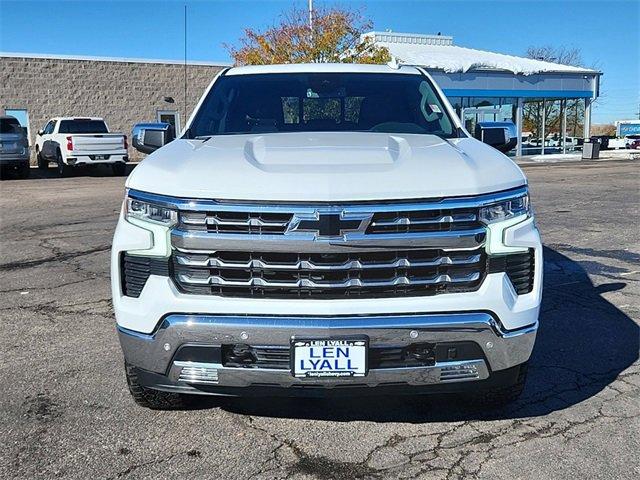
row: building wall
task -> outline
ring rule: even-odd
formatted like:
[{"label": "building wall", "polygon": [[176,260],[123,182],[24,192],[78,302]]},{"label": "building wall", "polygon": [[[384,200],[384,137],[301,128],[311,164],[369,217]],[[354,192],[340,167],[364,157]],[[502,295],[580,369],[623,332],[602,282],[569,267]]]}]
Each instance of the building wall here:
[{"label": "building wall", "polygon": [[[179,110],[181,127],[185,125],[184,106],[184,66],[179,64],[39,58],[26,58],[0,57],[0,109],[27,109],[29,118],[30,139],[33,146],[37,131],[43,127],[49,118],[59,116],[97,116],[105,119],[111,131],[130,135],[134,123],[156,121],[156,110]],[[205,89],[222,66],[188,65],[187,70],[187,110],[189,115]],[[131,148],[129,152],[132,159],[140,158],[140,154]],[[163,97],[174,97],[175,103],[167,103]],[[32,148],[32,163],[36,159]]]}]

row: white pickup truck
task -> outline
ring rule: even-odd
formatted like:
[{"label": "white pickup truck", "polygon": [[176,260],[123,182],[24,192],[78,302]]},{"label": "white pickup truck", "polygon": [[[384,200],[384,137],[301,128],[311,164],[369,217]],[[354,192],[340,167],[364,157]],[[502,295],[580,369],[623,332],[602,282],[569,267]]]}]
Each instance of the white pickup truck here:
[{"label": "white pickup truck", "polygon": [[85,118],[63,117],[51,119],[37,135],[35,149],[39,169],[48,169],[50,162],[55,162],[59,176],[66,176],[70,174],[72,168],[83,165],[111,164],[114,175],[124,175],[126,171],[126,164],[129,160],[127,138],[124,134],[110,133],[103,118]]},{"label": "white pickup truck", "polygon": [[334,395],[395,394],[464,391],[489,402],[510,402],[522,392],[537,330],[542,290],[542,248],[529,201],[527,180],[516,164],[496,149],[508,145],[515,132],[508,126],[482,129],[482,142],[471,137],[432,78],[421,68],[338,64],[300,64],[230,68],[219,73],[205,93],[180,136],[163,146],[172,137],[168,124],[137,124],[131,139],[134,147],[151,154],[128,176],[124,203],[112,244],[111,270],[113,303],[130,393],[139,404],[151,408],[180,408],[195,395]]}]

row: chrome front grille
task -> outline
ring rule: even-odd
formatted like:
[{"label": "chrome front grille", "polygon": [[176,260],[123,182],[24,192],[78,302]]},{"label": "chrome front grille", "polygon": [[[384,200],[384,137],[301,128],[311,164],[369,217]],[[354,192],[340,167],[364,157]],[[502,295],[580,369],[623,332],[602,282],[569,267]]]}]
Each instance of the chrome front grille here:
[{"label": "chrome front grille", "polygon": [[[191,211],[180,212],[179,228],[183,230],[191,230],[221,234],[284,235],[288,233],[294,222],[295,212],[258,212],[236,211],[211,211],[207,212]],[[405,233],[438,231],[442,232],[472,230],[480,227],[477,216],[477,209],[466,209],[404,210],[380,212],[374,214],[367,226],[366,234],[374,234]]]},{"label": "chrome front grille", "polygon": [[475,209],[459,209],[455,210],[435,210],[384,212],[374,214],[370,225],[367,231],[370,234],[401,233],[468,230],[479,227],[477,212]]},{"label": "chrome front grille", "polygon": [[236,211],[224,211],[198,212],[189,211],[180,213],[180,228],[188,230],[195,230],[221,234],[227,233],[230,234],[234,233],[255,234],[283,234],[293,217],[293,213],[260,213]]},{"label": "chrome front grille", "polygon": [[[481,208],[527,193],[526,186],[483,195],[406,201],[368,202],[336,204],[322,203],[275,203],[239,202],[170,197],[130,190],[129,197],[178,210],[178,223],[170,232],[172,254],[169,260],[169,274],[180,291],[189,294],[276,298],[340,298],[349,297],[374,298],[386,296],[416,296],[477,290],[490,269],[485,247],[488,231],[479,218]],[[533,269],[510,261],[497,266],[493,271],[503,271],[508,268],[518,294],[530,287]]]},{"label": "chrome front grille", "polygon": [[193,252],[175,250],[172,259],[173,279],[184,293],[238,296],[307,297],[379,296],[408,294],[417,295],[430,295],[447,291],[467,291],[476,289],[485,275],[486,258],[482,248],[470,251],[447,251],[436,249],[372,252],[332,253],[237,252],[233,251]]}]

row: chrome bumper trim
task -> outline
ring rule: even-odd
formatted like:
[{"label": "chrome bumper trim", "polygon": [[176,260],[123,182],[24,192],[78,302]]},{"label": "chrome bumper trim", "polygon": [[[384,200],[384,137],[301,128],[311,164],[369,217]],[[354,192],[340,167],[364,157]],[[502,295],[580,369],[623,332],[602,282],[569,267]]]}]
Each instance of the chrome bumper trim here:
[{"label": "chrome bumper trim", "polygon": [[[172,379],[178,380],[181,374],[212,381],[213,372],[197,370],[182,371],[183,365],[171,365],[175,351],[183,344],[217,345],[239,343],[289,347],[291,336],[325,337],[339,335],[368,335],[371,346],[404,346],[417,342],[441,342],[474,341],[482,348],[485,358],[476,360],[482,363],[475,366],[478,376],[466,366],[442,371],[442,367],[453,367],[450,361],[433,367],[420,367],[371,370],[362,382],[364,386],[386,383],[406,383],[415,384],[447,381],[463,381],[484,379],[491,371],[502,370],[526,362],[531,354],[537,330],[537,324],[516,331],[504,332],[492,315],[482,312],[468,313],[347,317],[325,317],[174,315],[167,316],[153,334],[138,333],[118,327],[120,340],[126,360],[135,366],[151,372],[170,375]],[[309,379],[296,379],[286,370],[230,368],[220,366],[216,371],[218,385],[245,385],[249,382],[285,386],[298,384],[301,380],[305,385]]]},{"label": "chrome bumper trim", "polygon": [[262,385],[275,386],[287,388],[297,386],[317,386],[328,388],[363,386],[372,387],[402,383],[408,385],[421,385],[456,382],[483,380],[489,377],[489,371],[484,360],[478,360],[442,362],[432,366],[370,370],[366,376],[347,380],[343,378],[303,379],[293,377],[287,370],[230,368],[219,364],[211,363],[187,362],[174,362],[170,369],[168,376],[169,380],[191,384],[214,385],[233,387],[248,387],[254,385]]}]

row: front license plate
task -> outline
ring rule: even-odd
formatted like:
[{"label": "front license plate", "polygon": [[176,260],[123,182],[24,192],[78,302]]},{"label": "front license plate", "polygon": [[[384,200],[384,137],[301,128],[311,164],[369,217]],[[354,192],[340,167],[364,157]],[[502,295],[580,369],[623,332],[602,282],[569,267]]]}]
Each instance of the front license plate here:
[{"label": "front license plate", "polygon": [[367,339],[292,339],[292,350],[293,376],[300,378],[347,377],[364,377],[367,372]]}]

